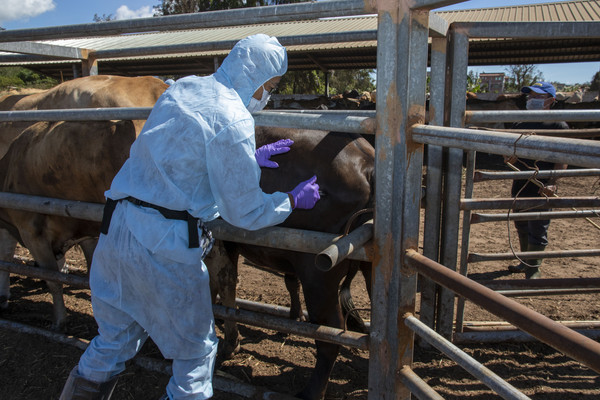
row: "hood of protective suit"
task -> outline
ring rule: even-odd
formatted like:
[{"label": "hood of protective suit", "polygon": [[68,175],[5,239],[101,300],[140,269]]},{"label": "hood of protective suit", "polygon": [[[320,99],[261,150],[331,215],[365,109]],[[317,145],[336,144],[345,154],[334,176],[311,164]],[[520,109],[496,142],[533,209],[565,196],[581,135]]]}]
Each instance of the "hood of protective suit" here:
[{"label": "hood of protective suit", "polygon": [[286,50],[278,41],[275,37],[271,37],[264,34],[256,34],[241,40],[235,45],[218,70],[218,72],[226,76],[242,100],[244,105],[248,106],[250,99],[256,91],[266,82],[274,77],[283,75],[287,70],[288,63]]}]

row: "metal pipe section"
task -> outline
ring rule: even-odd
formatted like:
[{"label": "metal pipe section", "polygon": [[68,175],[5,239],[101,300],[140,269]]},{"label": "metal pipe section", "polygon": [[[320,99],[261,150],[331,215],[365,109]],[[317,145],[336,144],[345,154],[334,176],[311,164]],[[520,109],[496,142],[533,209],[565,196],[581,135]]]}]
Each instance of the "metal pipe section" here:
[{"label": "metal pipe section", "polygon": [[600,217],[600,210],[578,210],[576,211],[557,211],[535,212],[523,212],[500,214],[495,214],[475,213],[471,216],[470,223],[474,224],[479,223],[503,221],[509,220],[512,221],[559,219],[585,218],[592,217]]},{"label": "metal pipe section", "polygon": [[559,208],[582,207],[600,207],[600,197],[588,196],[590,197],[574,197],[552,198],[542,198],[538,197],[528,198],[498,198],[461,199],[461,210],[478,210],[501,209],[514,209],[519,210],[536,208]]},{"label": "metal pipe section", "polygon": [[369,350],[369,335],[355,332],[341,330],[336,328],[291,320],[288,318],[281,318],[238,309],[234,309],[220,305],[213,305],[213,310],[215,318],[220,318],[230,320],[263,328],[275,330],[279,332],[296,334],[318,340],[345,346],[354,347],[363,350]]},{"label": "metal pipe section", "polygon": [[[213,234],[217,239],[277,248],[289,250],[316,254],[337,239],[338,235],[320,232],[278,227],[271,227],[256,231],[248,231],[232,226],[222,219],[206,222],[207,227],[212,230]],[[0,192],[0,207],[12,208],[21,210],[101,222],[104,204],[82,202],[10,193]],[[364,247],[355,251],[347,258],[363,261],[371,261]]]},{"label": "metal pipe section", "polygon": [[360,0],[330,0],[297,4],[244,8],[232,10],[216,11],[157,17],[142,18],[83,24],[69,25],[39,28],[6,30],[0,32],[0,42],[47,40],[80,37],[118,35],[128,33],[135,33],[173,30],[174,27],[179,30],[233,26],[316,19],[321,18],[367,14],[376,12],[367,2]]},{"label": "metal pipe section", "polygon": [[415,396],[418,400],[441,400],[445,399],[441,396],[414,372],[408,365],[404,365],[397,373],[398,377],[403,384],[410,390],[411,394]]},{"label": "metal pipe section", "polygon": [[371,219],[350,233],[341,237],[332,244],[315,256],[315,266],[322,271],[328,271],[345,259],[357,249],[362,247],[373,238],[373,220]]},{"label": "metal pipe section", "polygon": [[[255,312],[268,314],[279,317],[284,318],[289,318],[290,314],[290,308],[284,306],[267,304],[238,298],[236,298],[235,303],[236,307],[246,310]],[[308,313],[305,311],[302,312],[307,321],[308,319]]]},{"label": "metal pipe section", "polygon": [[585,250],[569,250],[547,251],[518,252],[512,253],[489,253],[485,254],[475,253],[469,253],[468,260],[470,263],[487,261],[512,260],[517,256],[522,259],[550,258],[589,257],[600,256],[600,249],[587,249]]},{"label": "metal pipe section", "polygon": [[[537,342],[536,338],[529,334],[521,331],[493,331],[489,332],[470,332],[456,333],[452,341],[457,344],[468,344],[497,343],[509,343],[507,342],[520,343]],[[600,330],[576,330],[575,332],[592,340],[600,340]]]},{"label": "metal pipe section", "polygon": [[[465,324],[465,331],[515,331],[519,329],[510,324],[499,321],[489,321],[485,323],[479,324],[475,321],[471,321]],[[587,329],[600,328],[600,321],[555,321],[572,329]]]},{"label": "metal pipe section", "polygon": [[[211,51],[228,50],[232,49],[239,39],[234,40],[205,42],[188,43],[175,45],[168,45],[124,48],[92,51],[89,53],[98,60],[156,55],[189,53]],[[326,43],[358,42],[365,41],[376,41],[377,33],[376,29],[361,31],[326,33],[291,36],[278,36],[277,39],[283,46],[306,45]]]},{"label": "metal pipe section", "polygon": [[471,125],[468,128],[487,131],[497,131],[518,134],[534,134],[542,136],[554,136],[574,138],[592,138],[600,136],[600,129],[596,128],[576,129],[495,129]]},{"label": "metal pipe section", "polygon": [[600,288],[600,278],[562,278],[560,279],[537,279],[533,280],[529,279],[492,280],[487,280],[479,281],[479,283],[493,290],[508,290],[517,288],[524,289],[557,288]]},{"label": "metal pipe section", "polygon": [[0,269],[11,273],[49,281],[57,282],[79,288],[89,288],[88,278],[75,275],[67,274],[58,271],[7,262],[0,260]]},{"label": "metal pipe section", "polygon": [[574,22],[531,22],[456,22],[452,24],[452,28],[465,32],[471,38],[500,38],[504,39],[509,36],[512,39],[544,39],[595,38],[599,37],[599,23],[582,21]]},{"label": "metal pipe section", "polygon": [[491,110],[487,111],[465,111],[465,123],[471,124],[497,122],[513,122],[518,121],[523,122],[554,121],[582,121],[591,122],[600,120],[600,110],[510,110]]},{"label": "metal pipe section", "polygon": [[498,172],[476,171],[474,177],[474,182],[479,182],[493,180],[520,179],[528,179],[534,177],[534,176],[539,179],[546,179],[554,177],[558,178],[567,177],[598,176],[600,176],[600,169],[567,169],[565,170],[551,170],[529,171],[522,171],[518,172],[514,171],[502,171]]},{"label": "metal pipe section", "polygon": [[600,293],[600,289],[573,289],[568,288],[564,289],[547,289],[525,290],[499,290],[495,292],[499,293],[507,297],[520,297],[543,296],[555,296],[559,295],[584,294],[582,295],[589,294]]},{"label": "metal pipe section", "polygon": [[497,316],[504,319],[526,332],[567,355],[581,362],[595,371],[600,373],[600,344],[548,318],[469,279],[435,262],[430,260],[413,250],[408,250],[405,259],[408,264],[422,274],[444,286]]},{"label": "metal pipe section", "polygon": [[479,131],[470,129],[432,126],[428,125],[419,125],[414,127],[413,139],[421,143],[432,144],[509,156],[516,156],[522,158],[543,160],[558,163],[564,163],[583,167],[596,168],[600,165],[600,142],[582,139],[568,139],[556,137],[520,136],[508,133],[493,131]]},{"label": "metal pipe section", "polygon": [[0,122],[35,121],[81,121],[104,120],[142,120],[147,119],[152,107],[140,107],[118,108],[114,107],[112,108],[91,108],[73,109],[51,110],[4,111],[0,111]]},{"label": "metal pipe section", "polygon": [[[363,134],[375,134],[375,119],[369,116],[351,115],[339,113],[304,114],[270,111],[254,113],[256,126],[274,126],[304,129],[329,130],[342,131]],[[127,120],[146,119],[152,108],[148,107],[132,107],[130,108],[94,108],[51,110],[14,111],[0,111],[0,122],[17,121],[77,121],[100,120]]]},{"label": "metal pipe section", "polygon": [[349,132],[361,134],[375,134],[376,126],[376,119],[364,116],[353,116],[341,114],[328,115],[320,114],[303,114],[272,111],[265,111],[254,114],[255,122],[257,126],[275,126],[287,128],[312,129],[319,130],[327,130]]},{"label": "metal pipe section", "polygon": [[418,335],[447,356],[472,375],[477,378],[483,383],[504,399],[525,400],[530,398],[501,378],[492,371],[477,361],[417,319],[413,316],[407,316],[404,320],[405,324]]}]

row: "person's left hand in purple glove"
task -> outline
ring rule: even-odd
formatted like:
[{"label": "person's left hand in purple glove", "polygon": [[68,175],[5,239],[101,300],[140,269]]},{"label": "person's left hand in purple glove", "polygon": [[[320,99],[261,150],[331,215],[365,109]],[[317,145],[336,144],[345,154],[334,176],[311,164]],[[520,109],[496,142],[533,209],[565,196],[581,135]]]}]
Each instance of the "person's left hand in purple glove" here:
[{"label": "person's left hand in purple glove", "polygon": [[290,146],[294,143],[292,139],[283,139],[276,142],[262,146],[255,151],[255,156],[256,160],[260,167],[275,168],[279,167],[278,163],[270,160],[270,156],[288,152],[290,150]]}]

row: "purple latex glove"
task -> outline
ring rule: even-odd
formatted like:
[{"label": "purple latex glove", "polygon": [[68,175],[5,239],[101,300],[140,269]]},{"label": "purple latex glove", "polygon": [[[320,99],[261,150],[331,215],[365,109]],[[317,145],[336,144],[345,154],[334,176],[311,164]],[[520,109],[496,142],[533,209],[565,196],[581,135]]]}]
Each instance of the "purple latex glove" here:
[{"label": "purple latex glove", "polygon": [[260,167],[275,168],[279,167],[278,163],[270,160],[270,156],[288,152],[290,150],[290,146],[294,143],[292,139],[283,139],[276,142],[262,146],[255,151],[255,156],[256,160]]},{"label": "purple latex glove", "polygon": [[319,191],[319,186],[316,182],[317,178],[316,175],[308,180],[301,183],[289,193],[293,199],[292,208],[307,209],[312,209],[320,198]]}]

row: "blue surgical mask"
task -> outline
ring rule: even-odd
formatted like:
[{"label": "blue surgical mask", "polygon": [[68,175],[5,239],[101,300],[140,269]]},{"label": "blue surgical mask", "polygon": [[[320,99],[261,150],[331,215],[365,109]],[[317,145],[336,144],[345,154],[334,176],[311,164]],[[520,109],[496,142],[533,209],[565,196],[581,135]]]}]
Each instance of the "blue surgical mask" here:
[{"label": "blue surgical mask", "polygon": [[545,101],[548,99],[540,98],[532,98],[527,100],[526,105],[526,109],[529,110],[543,110],[545,105]]},{"label": "blue surgical mask", "polygon": [[255,99],[254,97],[251,97],[250,101],[247,107],[248,111],[252,113],[254,113],[263,110],[267,104],[270,98],[270,96],[269,92],[265,89],[263,84],[262,89],[263,87],[263,92],[260,101]]}]

